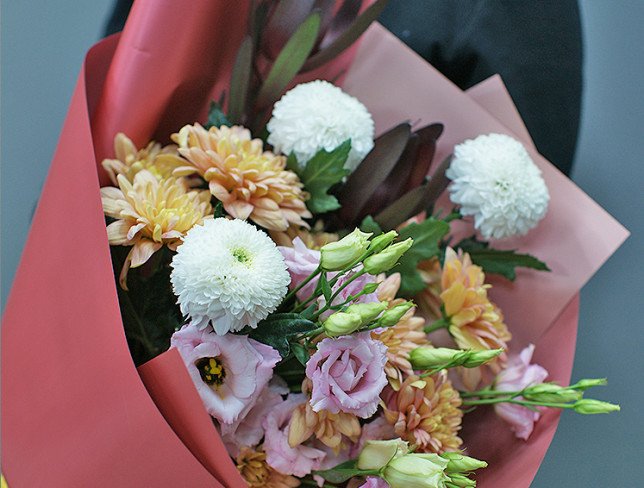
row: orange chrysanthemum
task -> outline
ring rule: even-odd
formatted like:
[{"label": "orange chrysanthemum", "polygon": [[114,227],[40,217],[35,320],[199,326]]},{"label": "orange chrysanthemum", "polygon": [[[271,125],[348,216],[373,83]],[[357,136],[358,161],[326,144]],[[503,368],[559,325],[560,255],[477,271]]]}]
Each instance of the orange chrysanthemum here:
[{"label": "orange chrysanthemum", "polygon": [[266,453],[262,450],[257,450],[247,447],[243,447],[236,459],[236,465],[238,470],[250,488],[294,488],[300,485],[300,481],[296,478],[292,476],[280,473],[268,465],[266,461]]},{"label": "orange chrysanthemum", "polygon": [[[459,347],[463,349],[481,350],[490,349],[507,349],[507,343],[511,338],[501,312],[488,298],[487,291],[491,286],[485,284],[485,275],[479,266],[473,265],[468,254],[458,254],[449,247],[446,252],[441,281],[442,292],[439,296],[443,302],[445,314],[449,321],[448,329]],[[499,363],[505,360],[504,354],[488,365],[496,371],[499,367]]]},{"label": "orange chrysanthemum", "polygon": [[448,379],[445,370],[440,373],[421,379],[417,376],[410,376],[403,382],[398,392],[387,386],[382,395],[385,419],[394,427],[395,434],[403,439],[417,446],[417,451],[439,453],[458,450],[462,443],[462,439],[457,434],[460,429],[463,414],[460,408],[461,398]]},{"label": "orange chrysanthemum", "polygon": [[222,202],[225,210],[233,217],[244,220],[249,219],[268,230],[285,231],[292,225],[304,227],[309,225],[302,219],[312,217],[304,202],[309,196],[302,190],[303,186],[296,174],[286,169],[286,158],[263,150],[263,142],[259,139],[252,139],[249,130],[239,126],[204,129],[200,124],[184,126],[177,134],[172,135],[173,140],[179,144],[179,153],[190,163],[174,170],[174,176],[185,176],[197,173],[207,181],[212,195]]},{"label": "orange chrysanthemum", "polygon": [[[387,345],[387,362],[384,369],[390,385],[395,391],[399,389],[404,377],[413,374],[413,370],[408,358],[411,351],[420,346],[425,346],[429,343],[423,330],[425,323],[424,319],[415,315],[415,308],[411,308],[400,320],[396,325],[386,328],[380,332],[372,331],[371,336]],[[394,273],[382,282],[377,291],[379,300],[389,302],[389,309],[405,301],[395,298],[400,286],[401,278],[399,273]]]},{"label": "orange chrysanthemum", "polygon": [[132,246],[121,272],[120,285],[126,290],[126,279],[129,268],[141,266],[157,251],[164,245],[174,251],[181,242],[181,238],[194,226],[203,222],[204,218],[211,217],[210,194],[206,191],[188,190],[184,184],[174,178],[159,180],[147,170],[141,170],[134,176],[134,180],[131,184],[124,175],[118,175],[117,179],[119,188],[105,187],[101,189],[102,204],[106,216],[118,219],[107,226],[108,241],[112,245]]},{"label": "orange chrysanthemum", "polygon": [[177,146],[173,145],[162,147],[159,143],[152,141],[144,148],[138,150],[132,141],[124,133],[118,133],[114,141],[115,159],[104,159],[101,164],[108,174],[114,185],[118,185],[117,176],[122,175],[126,177],[128,181],[133,182],[136,174],[142,170],[147,170],[159,179],[170,177],[175,169],[184,164],[177,151]]},{"label": "orange chrysanthemum", "polygon": [[[288,442],[291,447],[295,447],[301,444],[313,436],[337,453],[342,449],[348,447],[348,442],[353,443],[357,442],[361,434],[361,426],[358,419],[355,415],[343,412],[333,413],[323,410],[314,412],[308,400],[294,409],[292,414],[289,427],[289,435]],[[303,383],[303,391],[308,392],[311,388],[311,380],[305,379]]]}]

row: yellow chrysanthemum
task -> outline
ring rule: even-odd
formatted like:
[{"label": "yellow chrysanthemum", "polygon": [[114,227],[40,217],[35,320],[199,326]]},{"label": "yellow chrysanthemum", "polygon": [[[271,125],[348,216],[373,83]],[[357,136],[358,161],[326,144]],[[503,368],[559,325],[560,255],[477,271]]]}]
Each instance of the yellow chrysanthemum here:
[{"label": "yellow chrysanthemum", "polygon": [[292,225],[304,227],[309,225],[302,219],[312,217],[304,202],[309,196],[302,190],[303,186],[295,172],[286,170],[286,158],[263,150],[263,142],[259,139],[252,139],[249,130],[239,126],[204,129],[200,124],[184,126],[177,134],[172,135],[173,140],[179,144],[179,153],[190,163],[174,170],[174,176],[185,176],[197,173],[207,181],[212,195],[222,202],[225,210],[233,217],[244,220],[249,219],[268,230],[277,231],[285,231]]},{"label": "yellow chrysanthemum", "polygon": [[[314,412],[308,400],[293,410],[289,426],[289,435],[288,442],[291,447],[295,447],[301,444],[313,436],[337,453],[342,449],[348,447],[348,442],[356,443],[361,435],[361,426],[358,419],[355,415],[343,412],[333,413],[323,410]],[[303,392],[310,392],[311,384],[310,379],[305,379],[302,386]]]},{"label": "yellow chrysanthemum", "polygon": [[[396,325],[386,328],[380,332],[373,331],[371,334],[373,338],[383,342],[387,347],[387,362],[385,366],[385,371],[390,385],[394,390],[398,390],[405,376],[413,375],[413,370],[408,358],[410,351],[420,346],[428,345],[427,337],[423,330],[425,323],[424,319],[415,315],[415,308],[411,308],[400,320]],[[382,282],[377,291],[379,300],[388,302],[389,309],[405,301],[395,297],[400,287],[401,278],[399,273],[394,273]]]},{"label": "yellow chrysanthemum", "polygon": [[400,390],[396,391],[387,386],[382,395],[385,419],[394,427],[395,434],[401,438],[417,446],[417,452],[430,452],[439,453],[458,450],[462,443],[462,439],[457,434],[460,429],[463,414],[460,408],[462,402],[458,393],[447,378],[446,371],[422,379],[417,376],[409,376],[402,384]]},{"label": "yellow chrysanthemum", "polygon": [[250,488],[294,488],[300,485],[300,481],[293,476],[281,474],[268,465],[266,461],[266,453],[262,450],[257,450],[247,447],[243,447],[236,459],[236,465],[239,472]]},{"label": "yellow chrysanthemum", "polygon": [[[472,264],[468,253],[457,255],[453,249],[448,248],[446,252],[441,281],[442,292],[440,297],[443,302],[445,314],[449,321],[448,330],[460,348],[476,350],[507,348],[507,343],[511,338],[501,312],[488,298],[487,291],[491,286],[485,283],[485,275],[480,267]],[[504,361],[504,354],[495,361],[487,364],[497,368],[498,360]]]},{"label": "yellow chrysanthemum", "polygon": [[147,170],[159,179],[170,177],[175,169],[185,163],[177,154],[177,146],[173,145],[162,147],[159,143],[152,141],[143,149],[138,150],[132,141],[124,133],[118,133],[114,141],[115,159],[104,159],[101,164],[108,174],[114,185],[118,185],[117,176],[124,175],[132,183],[136,174],[142,170]]},{"label": "yellow chrysanthemum", "polygon": [[126,279],[129,268],[141,266],[157,251],[164,245],[174,251],[181,242],[181,237],[194,226],[203,222],[204,218],[211,217],[210,194],[206,191],[188,190],[184,184],[174,178],[159,180],[147,170],[141,170],[134,177],[133,183],[129,182],[125,176],[119,174],[117,178],[119,188],[105,187],[101,189],[101,194],[104,212],[107,216],[118,220],[106,226],[110,245],[132,246],[121,272],[120,285],[126,290]]}]

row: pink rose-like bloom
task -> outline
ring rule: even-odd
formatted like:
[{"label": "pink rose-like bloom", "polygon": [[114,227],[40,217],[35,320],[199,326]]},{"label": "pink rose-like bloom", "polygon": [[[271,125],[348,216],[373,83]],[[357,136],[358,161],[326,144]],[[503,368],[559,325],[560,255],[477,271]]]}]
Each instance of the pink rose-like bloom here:
[{"label": "pink rose-like bloom", "polygon": [[[542,383],[548,376],[547,370],[538,364],[530,364],[534,350],[534,344],[527,347],[517,356],[510,358],[507,367],[499,373],[495,381],[495,389],[501,391],[520,391],[530,386]],[[520,405],[501,403],[494,406],[496,414],[509,424],[516,437],[527,440],[532,432],[535,423],[540,417],[540,413]]]},{"label": "pink rose-like bloom", "polygon": [[[224,424],[230,424],[243,417],[255,404],[260,394],[271,378],[273,368],[280,359],[279,353],[271,347],[258,342],[245,336],[232,334],[220,335],[205,330],[199,331],[193,324],[188,324],[171,336],[171,345],[177,348],[199,393],[208,413]],[[202,378],[203,364],[211,358],[215,358],[216,362],[223,368],[216,383],[209,384]]]},{"label": "pink rose-like bloom", "polygon": [[317,345],[317,350],[308,361],[306,367],[306,376],[312,380],[311,405],[314,411],[326,410],[332,413],[344,412],[353,414],[362,418],[368,418],[374,414],[378,406],[380,393],[387,383],[384,367],[387,360],[386,355],[387,348],[382,342],[372,339],[368,331],[352,335],[325,339]]},{"label": "pink rose-like bloom", "polygon": [[292,449],[289,445],[288,440],[290,419],[294,409],[306,401],[306,394],[290,394],[287,399],[276,405],[264,419],[263,426],[265,433],[263,446],[265,451],[267,464],[281,473],[301,477],[308,475],[311,471],[319,469],[323,460],[326,455],[323,451],[301,444]]},{"label": "pink rose-like bloom", "polygon": [[[291,290],[295,288],[317,269],[320,259],[320,252],[315,250],[309,249],[298,236],[293,241],[293,248],[289,247],[279,246],[278,248],[283,257],[291,277],[291,282],[289,286]],[[299,300],[303,300],[309,297],[313,292],[317,284],[318,278],[316,277],[296,293]]]},{"label": "pink rose-like bloom", "polygon": [[222,439],[229,453],[232,457],[236,457],[242,447],[253,447],[258,445],[264,435],[263,421],[272,409],[283,402],[282,395],[286,395],[289,391],[287,386],[272,382],[262,391],[254,405],[244,417],[239,417],[237,421],[231,424],[221,424],[221,430]]}]

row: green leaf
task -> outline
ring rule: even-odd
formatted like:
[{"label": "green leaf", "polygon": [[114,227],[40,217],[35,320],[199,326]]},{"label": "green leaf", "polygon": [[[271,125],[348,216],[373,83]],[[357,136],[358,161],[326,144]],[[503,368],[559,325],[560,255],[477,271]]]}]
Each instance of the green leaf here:
[{"label": "green leaf", "polygon": [[418,263],[439,255],[440,251],[440,243],[442,239],[450,230],[449,224],[431,217],[419,224],[413,223],[401,229],[399,233],[401,241],[411,237],[414,241],[412,246],[402,257],[399,262],[399,266],[391,270],[401,274],[401,285],[399,293],[404,297],[412,297],[424,289],[425,285],[417,269]]},{"label": "green leaf", "polygon": [[340,182],[350,172],[343,167],[351,149],[351,141],[347,140],[333,150],[329,152],[323,149],[317,152],[307,163],[305,167],[300,173],[300,177],[306,189],[310,193],[310,198],[307,202],[307,206],[312,213],[323,213],[338,209],[341,206],[335,196],[327,194],[332,186]]},{"label": "green leaf", "polygon": [[379,224],[375,221],[371,215],[367,215],[369,216],[365,217],[359,227],[362,232],[368,233],[372,233],[377,236],[383,233],[383,231]]},{"label": "green leaf", "polygon": [[389,0],[377,0],[368,8],[341,34],[336,39],[313,56],[305,63],[303,71],[308,71],[316,68],[328,62],[336,57],[355,42],[379,16],[387,4]]},{"label": "green leaf", "polygon": [[309,305],[306,309],[301,312],[301,316],[305,318],[306,319],[311,319],[314,315],[317,309],[317,304],[315,301],[313,304]]},{"label": "green leaf", "polygon": [[253,55],[253,41],[251,36],[246,36],[242,42],[238,51],[231,75],[230,86],[230,93],[228,105],[228,115],[230,120],[236,123],[240,122],[245,110],[251,76]]},{"label": "green leaf", "polygon": [[310,357],[309,351],[306,347],[301,344],[297,342],[292,342],[290,345],[293,353],[296,359],[305,367]]},{"label": "green leaf", "polygon": [[250,331],[249,337],[253,339],[268,345],[276,349],[284,359],[290,352],[291,348],[289,339],[298,334],[310,331],[316,328],[316,324],[297,313],[275,313],[260,322],[257,328]]},{"label": "green leaf", "polygon": [[290,153],[287,158],[286,164],[286,168],[291,171],[295,172],[299,177],[301,170],[297,158],[295,154],[296,153]]},{"label": "green leaf", "polygon": [[215,101],[211,101],[209,110],[207,123],[205,124],[205,128],[208,129],[211,127],[232,126],[231,122],[230,122],[225,114],[222,109],[221,103]]},{"label": "green leaf", "polygon": [[286,44],[276,59],[259,91],[256,104],[261,108],[268,106],[278,99],[289,84],[300,70],[314,47],[319,31],[321,19],[318,12],[313,12],[301,24]]},{"label": "green leaf", "polygon": [[213,218],[218,218],[223,217],[225,213],[224,214],[223,204],[221,201],[217,201],[217,202],[214,208],[213,214]]},{"label": "green leaf", "polygon": [[357,460],[349,460],[334,467],[328,470],[314,471],[313,474],[318,475],[325,479],[328,482],[336,484],[344,482],[355,476],[378,475],[378,470],[364,470],[356,468]]},{"label": "green leaf", "polygon": [[330,303],[331,295],[332,295],[332,291],[325,272],[322,272],[318,281],[320,285],[321,291],[326,301],[326,303]]},{"label": "green leaf", "polygon": [[513,250],[501,250],[489,248],[489,244],[485,242],[479,241],[474,237],[460,241],[455,247],[469,253],[473,263],[482,267],[485,273],[498,274],[512,281],[516,279],[516,268],[520,267],[533,269],[541,271],[550,271],[547,265],[532,255],[526,254],[520,254]]}]

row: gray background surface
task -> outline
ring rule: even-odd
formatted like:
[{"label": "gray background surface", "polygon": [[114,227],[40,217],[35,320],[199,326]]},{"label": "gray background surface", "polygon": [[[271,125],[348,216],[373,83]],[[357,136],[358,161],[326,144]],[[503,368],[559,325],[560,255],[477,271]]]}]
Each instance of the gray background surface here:
[{"label": "gray background surface", "polygon": [[[642,347],[644,343],[644,281],[642,269],[644,244],[644,0],[581,0],[585,48],[585,88],[581,131],[573,178],[577,184],[628,228],[633,235],[582,291],[581,318],[573,378],[609,376],[610,385],[597,393],[600,398],[620,402],[623,411],[619,415],[585,417],[565,412],[553,443],[535,480],[533,487],[555,487],[644,486],[644,480],[644,408]],[[30,219],[49,165],[85,51],[98,39],[111,4],[105,0],[78,2],[59,0],[5,0],[1,6],[1,235],[2,307],[6,300],[28,230]]]}]

